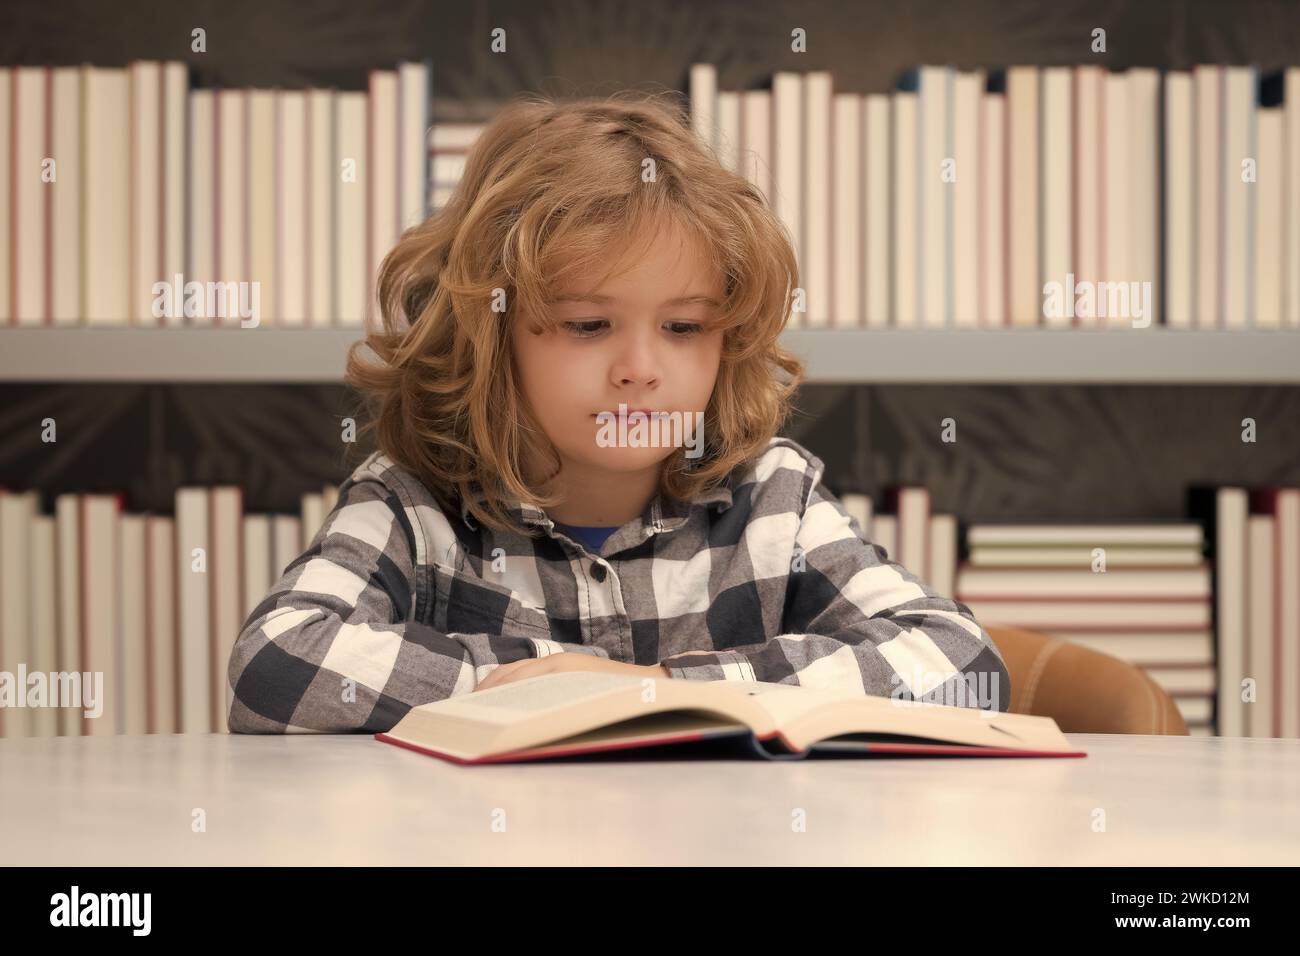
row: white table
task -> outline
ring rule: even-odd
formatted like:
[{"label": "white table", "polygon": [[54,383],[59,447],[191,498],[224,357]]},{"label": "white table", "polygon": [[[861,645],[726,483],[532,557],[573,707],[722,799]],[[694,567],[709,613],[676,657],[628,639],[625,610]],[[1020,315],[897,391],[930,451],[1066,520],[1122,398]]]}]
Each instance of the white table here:
[{"label": "white table", "polygon": [[[251,736],[214,734],[0,740],[0,855],[12,865],[467,864],[660,864],[1275,865],[1300,862],[1300,741],[1072,734],[1068,739],[1090,756],[1064,759],[983,758],[529,764],[461,767],[362,736]],[[205,811],[206,832],[192,829],[193,809]],[[804,812],[805,832],[793,827],[798,808]],[[1104,833],[1095,830],[1096,810],[1104,811]]]}]

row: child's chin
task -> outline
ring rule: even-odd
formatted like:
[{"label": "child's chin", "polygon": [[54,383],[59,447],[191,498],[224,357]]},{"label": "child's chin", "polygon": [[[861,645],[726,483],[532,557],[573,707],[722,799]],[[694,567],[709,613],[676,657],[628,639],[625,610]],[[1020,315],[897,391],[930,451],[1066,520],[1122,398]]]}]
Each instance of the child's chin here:
[{"label": "child's chin", "polygon": [[661,462],[675,452],[673,447],[617,447],[597,448],[590,457],[591,462],[606,468],[618,470],[636,470]]}]

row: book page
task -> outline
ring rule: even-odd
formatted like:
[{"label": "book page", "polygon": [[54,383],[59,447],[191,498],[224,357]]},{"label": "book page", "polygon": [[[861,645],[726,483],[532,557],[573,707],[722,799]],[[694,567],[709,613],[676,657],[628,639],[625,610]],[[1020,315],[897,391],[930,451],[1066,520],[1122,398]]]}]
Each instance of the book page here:
[{"label": "book page", "polygon": [[862,690],[813,688],[766,682],[755,682],[742,685],[747,693],[754,695],[756,702],[771,715],[776,725],[783,727],[804,714],[843,700],[866,701],[866,706],[878,705],[891,706],[893,702],[888,698],[867,695]]},{"label": "book page", "polygon": [[726,682],[706,682],[645,678],[632,675],[577,671],[546,674],[413,707],[388,735],[442,752],[466,757],[522,750],[551,744],[585,733],[655,713],[684,712],[681,721],[688,721],[698,730],[736,729],[744,725],[762,733],[774,730],[764,712]]},{"label": "book page", "polygon": [[994,713],[975,708],[923,703],[844,690],[806,688],[776,684],[752,685],[753,700],[766,710],[792,743],[805,747],[834,735],[850,733],[895,734],[925,739],[980,746],[1001,746],[1015,749],[1070,750],[1070,745],[1050,718],[1002,712]]}]

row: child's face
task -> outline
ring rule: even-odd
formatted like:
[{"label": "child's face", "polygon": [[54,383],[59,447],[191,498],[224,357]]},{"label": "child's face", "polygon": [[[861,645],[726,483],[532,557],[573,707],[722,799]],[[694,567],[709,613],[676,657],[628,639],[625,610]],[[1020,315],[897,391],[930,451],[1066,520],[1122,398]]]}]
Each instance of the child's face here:
[{"label": "child's face", "polygon": [[[520,387],[537,421],[560,452],[563,474],[574,476],[656,471],[673,450],[668,418],[647,424],[644,433],[663,436],[639,445],[634,440],[610,446],[608,439],[618,428],[619,407],[676,413],[681,426],[695,429],[697,414],[705,411],[718,373],[723,333],[703,331],[699,323],[721,306],[725,280],[671,227],[666,227],[639,260],[596,290],[591,285],[602,273],[578,276],[551,307],[553,316],[563,324],[555,332],[543,333],[526,321],[516,322],[511,334]],[[697,429],[679,444],[702,448],[706,436]],[[716,302],[674,303],[674,299],[703,296]],[[608,297],[565,301],[565,295]],[[636,419],[628,419],[625,434],[631,436]],[[613,424],[597,415],[602,412],[613,413]]]}]

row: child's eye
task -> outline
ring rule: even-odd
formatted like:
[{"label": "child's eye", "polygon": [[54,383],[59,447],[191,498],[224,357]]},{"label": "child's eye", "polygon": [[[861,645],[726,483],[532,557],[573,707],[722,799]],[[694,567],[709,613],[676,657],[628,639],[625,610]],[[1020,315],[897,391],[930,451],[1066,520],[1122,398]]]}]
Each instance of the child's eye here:
[{"label": "child's eye", "polygon": [[674,333],[682,337],[687,337],[699,334],[703,332],[703,327],[700,323],[684,322],[674,322],[669,324],[674,327]]},{"label": "child's eye", "polygon": [[591,337],[600,331],[600,326],[604,325],[606,320],[589,320],[585,321],[575,321],[563,322],[564,326],[578,337]]}]

